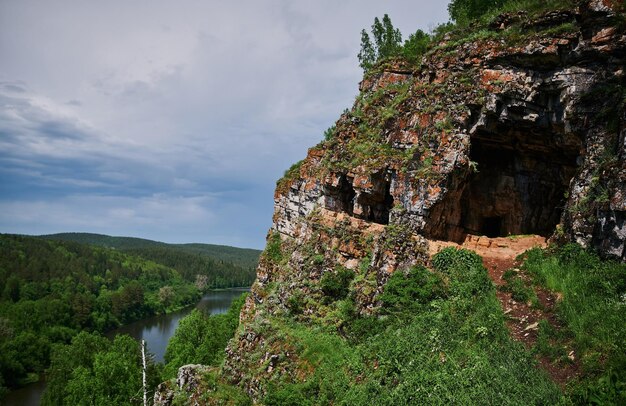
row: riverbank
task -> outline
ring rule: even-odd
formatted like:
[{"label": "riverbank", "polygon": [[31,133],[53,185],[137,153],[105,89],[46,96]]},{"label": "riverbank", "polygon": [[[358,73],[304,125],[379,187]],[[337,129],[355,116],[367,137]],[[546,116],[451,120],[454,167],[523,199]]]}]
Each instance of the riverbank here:
[{"label": "riverbank", "polygon": [[[154,357],[155,361],[162,362],[169,339],[174,333],[181,319],[196,308],[204,312],[212,314],[221,314],[226,312],[234,299],[243,293],[250,291],[248,287],[213,290],[209,291],[195,304],[173,312],[153,316],[121,326],[106,333],[105,336],[111,339],[120,334],[127,334],[138,340],[146,340],[147,349]],[[2,404],[8,406],[36,406],[40,404],[41,397],[45,389],[45,381],[41,380],[10,392],[5,398]]]}]

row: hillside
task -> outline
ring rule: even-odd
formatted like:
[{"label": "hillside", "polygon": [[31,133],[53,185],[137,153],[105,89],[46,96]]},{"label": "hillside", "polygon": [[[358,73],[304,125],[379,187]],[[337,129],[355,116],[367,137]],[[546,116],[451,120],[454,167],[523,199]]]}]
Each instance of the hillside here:
[{"label": "hillside", "polygon": [[52,347],[58,343],[67,343],[81,331],[104,332],[123,324],[156,314],[181,308],[197,301],[201,294],[194,284],[186,280],[175,270],[160,264],[114,250],[70,242],[45,240],[31,237],[0,234],[0,395],[3,386],[14,387],[36,379],[49,365]]},{"label": "hillside", "polygon": [[115,249],[153,261],[178,270],[184,278],[190,281],[195,281],[198,275],[206,276],[205,286],[212,288],[219,288],[239,286],[250,286],[254,280],[256,267],[260,251],[252,249],[245,249],[227,246],[204,244],[171,244],[138,238],[126,237],[114,237],[105,235],[85,233],[62,233],[39,236],[42,238],[54,240],[69,241]]},{"label": "hillside", "polygon": [[181,244],[171,244],[145,239],[130,237],[120,237],[89,233],[56,233],[58,234],[40,235],[41,238],[57,240],[72,241],[86,244],[95,245],[122,250],[127,250],[160,247],[164,247],[175,248],[185,252],[202,254],[210,257],[216,260],[227,262],[246,268],[255,268],[258,263],[258,258],[261,252],[260,250],[220,245],[195,243]]},{"label": "hillside", "polygon": [[[541,404],[623,404],[626,400],[626,311],[626,91],[626,19],[623,1],[456,1],[470,21],[438,27],[432,38],[417,35],[403,48],[392,40],[398,36],[387,17],[375,21],[373,32],[379,58],[373,65],[366,56],[375,54],[367,40],[359,56],[366,71],[354,104],[326,133],[324,141],[310,149],[306,158],[293,166],[277,184],[272,228],[257,270],[257,278],[241,312],[239,329],[228,345],[226,359],[221,368],[185,376],[161,385],[157,405],[200,400],[217,405],[234,387],[256,403],[268,405]],[[515,240],[550,242],[549,248],[534,248],[516,258]],[[503,8],[471,16],[471,6],[497,3]]]}]

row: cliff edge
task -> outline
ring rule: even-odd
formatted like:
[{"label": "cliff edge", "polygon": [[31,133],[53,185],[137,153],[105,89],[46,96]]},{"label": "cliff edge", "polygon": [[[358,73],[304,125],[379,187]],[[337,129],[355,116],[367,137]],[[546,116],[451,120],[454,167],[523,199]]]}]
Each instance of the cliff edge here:
[{"label": "cliff edge", "polygon": [[[602,256],[626,262],[626,93],[625,89],[626,27],[622,2],[606,0],[583,1],[577,8],[552,10],[534,15],[523,12],[502,14],[486,26],[476,26],[448,33],[422,57],[418,67],[399,60],[386,60],[365,75],[353,107],[342,114],[327,139],[316,146],[277,183],[273,223],[257,272],[257,279],[241,313],[239,330],[229,345],[221,376],[244,389],[255,400],[264,398],[273,382],[306,382],[315,367],[298,342],[304,339],[290,323],[298,323],[343,334],[346,313],[358,316],[376,315],[386,283],[394,273],[430,263],[429,246],[433,240],[460,243],[475,235],[496,238],[518,235],[536,235],[560,242],[574,242],[596,249]],[[356,383],[360,375],[353,371]]]}]

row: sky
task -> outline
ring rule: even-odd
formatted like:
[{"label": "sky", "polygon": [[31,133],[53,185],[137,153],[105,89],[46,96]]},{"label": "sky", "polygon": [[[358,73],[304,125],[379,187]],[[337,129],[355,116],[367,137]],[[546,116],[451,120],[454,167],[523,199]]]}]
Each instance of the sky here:
[{"label": "sky", "polygon": [[174,243],[195,242],[262,248],[271,222],[275,182],[291,164],[305,157],[307,149],[318,143],[343,110],[352,106],[363,74],[357,63],[361,30],[386,13],[405,38],[417,29],[428,30],[447,20],[446,2],[421,0],[230,0],[142,0],[72,1],[0,0],[0,233],[43,234],[62,232],[87,232],[139,237]]}]

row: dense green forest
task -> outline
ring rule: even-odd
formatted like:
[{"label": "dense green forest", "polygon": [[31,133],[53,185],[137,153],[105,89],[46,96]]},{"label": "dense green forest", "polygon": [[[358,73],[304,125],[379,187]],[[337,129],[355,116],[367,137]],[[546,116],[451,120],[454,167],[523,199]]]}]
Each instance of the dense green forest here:
[{"label": "dense green forest", "polygon": [[41,236],[41,238],[65,241],[69,241],[115,249],[127,253],[174,268],[188,281],[198,282],[199,286],[210,288],[222,288],[244,286],[250,286],[254,280],[256,267],[260,253],[260,250],[238,248],[228,246],[192,243],[193,244],[170,244],[144,239],[128,237],[114,237],[105,235],[85,233],[61,233]]},{"label": "dense green forest", "polygon": [[[67,344],[58,344],[53,347],[51,353],[51,365],[47,373],[47,387],[42,401],[43,405],[115,405],[142,404],[141,362],[140,347],[137,341],[125,335],[117,336],[112,342],[97,333],[80,332]],[[183,319],[167,347],[166,364],[158,364],[149,359],[147,371],[147,383],[150,399],[157,385],[175,375],[178,368],[186,364],[218,365],[224,357],[224,349],[228,340],[233,336],[239,320],[239,313],[245,299],[246,293],[235,300],[226,314],[206,315],[196,309]]]},{"label": "dense green forest", "polygon": [[177,266],[180,262],[185,273],[159,263],[114,249],[90,246],[74,242],[45,240],[40,238],[11,235],[0,235],[0,387],[15,387],[37,379],[38,375],[48,367],[55,344],[67,344],[79,331],[104,332],[120,325],[152,315],[177,309],[196,302],[200,297],[202,291],[222,281],[222,286],[247,281],[235,275],[234,280],[211,278],[211,273],[205,271],[206,280],[190,273],[204,264],[201,260],[191,261],[192,255],[182,254],[178,257],[175,250],[161,252],[155,247],[155,258],[162,254],[163,260]]},{"label": "dense green forest", "polygon": [[132,237],[120,237],[89,233],[59,233],[55,234],[42,235],[41,238],[77,242],[91,245],[95,245],[122,250],[126,250],[159,247],[168,247],[190,253],[194,253],[206,255],[218,261],[229,262],[245,268],[256,268],[261,251],[255,249],[243,248],[221,245],[195,243],[181,244],[170,244],[151,240]]}]

